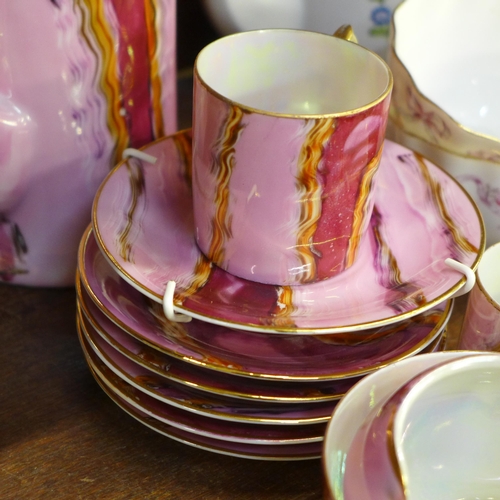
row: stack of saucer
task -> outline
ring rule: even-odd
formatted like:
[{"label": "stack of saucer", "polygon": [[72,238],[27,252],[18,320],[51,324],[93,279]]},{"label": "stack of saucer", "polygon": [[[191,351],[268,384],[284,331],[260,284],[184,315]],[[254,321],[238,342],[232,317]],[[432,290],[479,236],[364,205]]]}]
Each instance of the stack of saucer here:
[{"label": "stack of saucer", "polygon": [[354,266],[337,277],[310,285],[280,287],[243,280],[210,265],[195,244],[190,187],[191,132],[184,131],[153,143],[119,165],[107,176],[95,198],[92,224],[81,239],[77,277],[79,330],[82,347],[94,377],[114,402],[139,421],[162,434],[200,448],[236,456],[272,460],[294,460],[320,457],[326,425],[337,402],[360,378],[398,360],[443,348],[446,327],[453,305],[453,296],[465,284],[464,276],[444,263],[451,258],[474,270],[484,249],[484,232],[481,217],[465,191],[446,173],[400,146],[387,141],[380,169],[375,202],[379,219],[373,222]]}]

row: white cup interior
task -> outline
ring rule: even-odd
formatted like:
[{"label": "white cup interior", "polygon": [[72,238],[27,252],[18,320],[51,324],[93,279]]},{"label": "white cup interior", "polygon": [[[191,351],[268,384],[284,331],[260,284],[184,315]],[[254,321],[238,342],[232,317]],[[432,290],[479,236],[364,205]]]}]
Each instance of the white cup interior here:
[{"label": "white cup interior", "polygon": [[336,492],[339,498],[343,498],[343,484],[345,472],[345,466],[347,454],[359,429],[374,407],[382,405],[397,389],[424,370],[448,360],[457,359],[466,356],[466,353],[458,351],[451,351],[429,354],[423,354],[394,363],[365,377],[352,388],[348,392],[336,407],[326,431],[324,443],[323,457],[324,471],[330,492]]},{"label": "white cup interior", "polygon": [[478,133],[500,138],[500,38],[499,34],[500,16],[500,2],[496,0],[439,0],[406,0],[394,13],[395,34],[395,49],[398,56],[411,75],[420,91],[459,123]]},{"label": "white cup interior", "polygon": [[479,280],[484,289],[496,303],[500,306],[500,242],[486,249],[479,264],[477,274]]},{"label": "white cup interior", "polygon": [[493,493],[499,491],[500,429],[496,423],[500,409],[500,355],[490,355],[466,357],[436,368],[415,385],[397,410],[394,422],[394,440],[401,472],[406,479],[406,499],[478,498],[499,498]]},{"label": "white cup interior", "polygon": [[243,106],[264,112],[291,115],[341,114],[370,105],[386,95],[392,84],[392,77],[389,69],[381,58],[356,44],[320,33],[294,30],[262,30],[240,33],[219,39],[204,48],[197,57],[196,69],[201,80],[214,91],[229,100]]}]

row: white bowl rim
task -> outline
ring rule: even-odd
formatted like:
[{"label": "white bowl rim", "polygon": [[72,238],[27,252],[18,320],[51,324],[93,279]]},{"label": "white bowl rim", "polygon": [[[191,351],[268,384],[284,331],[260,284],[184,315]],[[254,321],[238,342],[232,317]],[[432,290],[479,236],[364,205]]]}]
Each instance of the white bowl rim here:
[{"label": "white bowl rim", "polygon": [[405,492],[407,489],[408,465],[405,455],[399,444],[405,431],[405,422],[407,417],[413,406],[426,390],[435,385],[452,376],[457,370],[468,371],[483,367],[485,365],[493,364],[497,371],[500,370],[500,353],[484,352],[480,354],[471,351],[470,353],[458,358],[452,359],[435,368],[430,368],[428,372],[408,391],[396,412],[392,428],[394,447],[401,474],[401,478]]},{"label": "white bowl rim", "polygon": [[[406,0],[403,0],[394,10],[393,14],[391,17],[390,31],[391,33],[388,48],[389,54],[399,62],[406,73],[413,87],[421,99],[436,108],[440,110],[441,113],[445,115],[448,120],[465,132],[473,136],[488,140],[493,142],[492,147],[500,147],[500,139],[493,136],[475,131],[459,122],[435,102],[426,96],[416,83],[413,77],[401,58],[400,58],[396,48],[396,24],[395,20],[399,11],[403,9],[404,5],[406,4]],[[440,146],[437,147],[455,155],[456,153]],[[494,165],[499,163],[491,160],[490,160]],[[438,145],[433,143],[434,147]]]}]

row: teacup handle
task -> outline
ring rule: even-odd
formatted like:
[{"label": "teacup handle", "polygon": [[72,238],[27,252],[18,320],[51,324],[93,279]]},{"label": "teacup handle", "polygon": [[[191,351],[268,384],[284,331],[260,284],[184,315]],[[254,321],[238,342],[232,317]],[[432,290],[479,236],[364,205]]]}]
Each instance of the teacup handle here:
[{"label": "teacup handle", "polygon": [[358,41],[353,29],[351,25],[347,24],[341,26],[337,29],[333,35],[335,37],[339,38],[356,43],[358,43]]}]

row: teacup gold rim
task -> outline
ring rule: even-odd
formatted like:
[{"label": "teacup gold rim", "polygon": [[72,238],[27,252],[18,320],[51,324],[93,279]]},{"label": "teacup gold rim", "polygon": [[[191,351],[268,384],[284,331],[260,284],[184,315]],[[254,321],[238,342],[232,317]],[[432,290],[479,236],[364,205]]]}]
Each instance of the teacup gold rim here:
[{"label": "teacup gold rim", "polygon": [[[329,451],[327,447],[329,443],[327,438],[331,435],[331,431],[334,427],[336,415],[345,408],[345,404],[341,402],[333,409],[331,418],[326,427],[325,438],[323,442],[323,446],[321,462],[325,491],[328,500],[344,500],[343,490],[339,491],[335,488],[328,470],[328,461]],[[443,351],[428,353],[425,356],[439,356],[434,359],[443,356],[447,356],[439,363],[444,363],[448,360],[462,359],[464,357],[469,357],[475,355],[488,355],[489,353],[482,351],[473,351],[461,349],[450,351]],[[349,396],[357,390],[355,386],[348,390],[345,396]],[[369,380],[370,375],[360,383],[364,383]],[[413,357],[403,361],[408,362],[412,362]],[[448,358],[450,355],[455,357]],[[432,369],[433,364],[430,368]]]},{"label": "teacup gold rim", "polygon": [[[393,471],[399,482],[400,486],[406,497],[408,494],[408,476],[404,472],[401,466],[402,463],[400,450],[395,438],[396,433],[395,428],[395,424],[397,417],[398,409],[395,409],[387,426],[387,446]],[[409,394],[413,394],[415,385],[415,380],[417,385],[424,380],[436,370],[450,362],[456,361],[453,359],[451,360],[445,360],[435,365],[428,367],[400,386],[390,399],[398,393],[403,396],[403,401],[407,398]],[[389,400],[382,404],[381,410],[386,407]],[[463,356],[467,358],[470,356]],[[464,359],[462,357],[458,359]],[[402,401],[400,405],[404,403]]]},{"label": "teacup gold rim", "polygon": [[217,43],[230,38],[244,36],[250,33],[281,32],[288,32],[305,33],[333,39],[334,35],[298,29],[276,28],[264,29],[252,30],[231,34],[213,41],[203,48],[198,54],[195,60],[193,70],[194,80],[199,82],[207,92],[211,94],[218,99],[230,105],[249,113],[279,118],[298,119],[322,119],[346,117],[355,115],[374,107],[390,96],[393,88],[394,81],[392,72],[386,61],[376,53],[365,47],[361,46],[354,42],[338,37],[336,37],[344,43],[349,43],[355,45],[375,57],[387,73],[387,85],[383,92],[374,100],[364,105],[354,109],[345,111],[332,113],[306,114],[281,113],[260,109],[245,105],[227,97],[210,87],[201,76],[198,70],[198,60],[203,51]]},{"label": "teacup gold rim", "polygon": [[422,391],[427,389],[437,383],[439,384],[442,379],[436,379],[436,372],[439,376],[444,370],[445,374],[445,378],[453,376],[453,371],[446,373],[449,369],[449,366],[456,368],[470,363],[480,359],[482,363],[486,358],[486,362],[498,358],[499,353],[480,351],[465,351],[464,356],[447,360],[435,366],[432,366],[426,369],[417,376],[418,380],[416,384],[409,388],[399,407],[392,424],[391,446],[393,447],[400,472],[400,478],[404,487],[405,497],[410,489],[409,485],[408,462],[401,446],[402,440],[397,438],[405,434],[402,423],[409,409],[416,402]]},{"label": "teacup gold rim", "polygon": [[403,0],[400,4],[396,6],[391,17],[390,32],[390,40],[389,49],[391,56],[395,58],[400,63],[410,80],[413,87],[421,98],[428,103],[436,107],[454,124],[465,132],[473,136],[492,141],[500,147],[500,139],[493,136],[475,131],[459,122],[448,113],[445,110],[432,100],[425,96],[416,83],[410,72],[397,53],[396,46],[396,29],[395,18],[399,10],[403,7],[407,0]]}]

